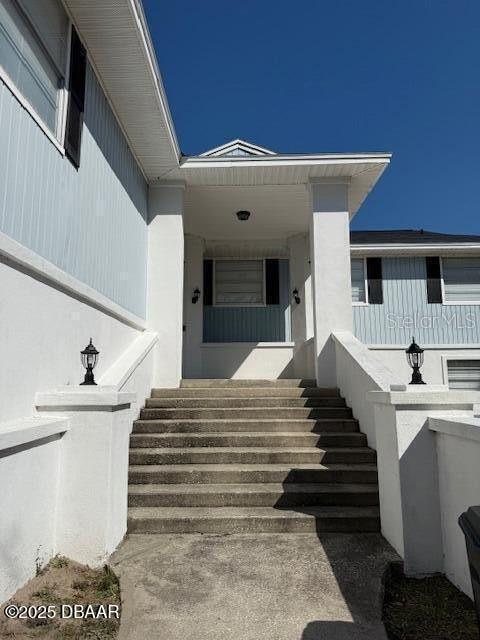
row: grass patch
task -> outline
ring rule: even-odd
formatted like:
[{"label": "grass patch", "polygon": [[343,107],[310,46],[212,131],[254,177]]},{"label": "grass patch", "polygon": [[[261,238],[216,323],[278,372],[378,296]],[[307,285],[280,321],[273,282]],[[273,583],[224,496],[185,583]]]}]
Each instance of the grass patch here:
[{"label": "grass patch", "polygon": [[[57,555],[4,605],[0,614],[0,638],[19,640],[41,639],[46,640],[113,640],[117,637],[120,621],[112,613],[110,618],[62,619],[60,614],[62,605],[93,605],[94,611],[98,611],[98,605],[103,605],[108,612],[108,605],[116,605],[120,610],[120,587],[118,577],[107,565],[100,569],[93,569]],[[3,613],[3,609],[7,604],[24,605],[38,607],[42,605],[54,605],[57,613],[56,618],[42,619],[37,618],[8,620]]]},{"label": "grass patch", "polygon": [[385,580],[385,595],[383,611],[383,620],[390,640],[478,640],[479,632],[474,604],[469,598],[455,587],[443,576],[436,576],[420,579],[405,577],[401,565],[394,563],[390,568]]}]

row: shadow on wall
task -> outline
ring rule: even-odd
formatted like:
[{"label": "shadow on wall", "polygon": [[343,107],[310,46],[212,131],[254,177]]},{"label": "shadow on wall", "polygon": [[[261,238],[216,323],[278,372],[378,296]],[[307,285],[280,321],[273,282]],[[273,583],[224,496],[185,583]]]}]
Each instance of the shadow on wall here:
[{"label": "shadow on wall", "polygon": [[[210,346],[202,349],[202,377],[207,378],[277,379],[284,378],[296,378],[291,348],[260,347],[258,343],[232,343],[227,345]],[[185,376],[188,377],[188,367]]]},{"label": "shadow on wall", "polygon": [[330,621],[315,621],[309,623],[302,633],[301,640],[387,640],[386,634],[382,624],[378,624],[377,628],[367,625],[364,628],[360,625],[354,622]]}]

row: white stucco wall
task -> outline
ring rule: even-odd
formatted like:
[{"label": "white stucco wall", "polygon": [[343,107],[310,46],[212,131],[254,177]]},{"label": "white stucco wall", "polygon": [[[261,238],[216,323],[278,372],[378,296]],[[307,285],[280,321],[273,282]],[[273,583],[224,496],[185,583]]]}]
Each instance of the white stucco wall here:
[{"label": "white stucco wall", "polygon": [[444,571],[450,581],[471,597],[473,597],[464,535],[458,524],[459,515],[471,506],[480,505],[480,472],[479,468],[480,450],[480,418],[462,419],[430,419],[430,429],[434,431],[438,466],[438,473],[444,565]]},{"label": "white stucco wall", "polygon": [[[204,239],[196,236],[185,235],[185,270],[183,311],[184,325],[185,329],[183,335],[183,378],[197,378],[202,377],[202,355],[201,346],[203,338],[203,263],[205,244]],[[200,296],[196,303],[192,303],[193,291],[198,288]]]},{"label": "white stucco wall", "polygon": [[140,328],[135,328],[95,306],[95,301],[86,301],[81,290],[68,294],[59,289],[58,283],[35,273],[0,255],[0,289],[2,293],[0,305],[0,350],[5,365],[0,368],[0,387],[2,391],[2,401],[0,405],[0,421],[32,415],[34,393],[63,385],[75,385],[83,380],[84,372],[80,359],[80,352],[87,344],[91,336],[100,353],[99,361],[95,374],[99,378],[141,332]]},{"label": "white stucco wall", "polygon": [[[448,379],[446,367],[446,361],[449,359],[464,358],[480,359],[480,349],[463,348],[459,348],[454,345],[450,347],[440,345],[434,348],[425,347],[424,364],[422,368],[422,375],[427,384],[448,384]],[[385,364],[388,367],[397,373],[399,382],[408,384],[411,379],[412,371],[407,363],[405,353],[405,347],[399,348],[394,348],[370,347],[371,351],[375,353]]]},{"label": "white stucco wall", "polygon": [[[58,501],[62,432],[64,425],[60,424],[53,426],[32,419],[28,421],[0,423],[0,514],[0,603],[9,598],[18,588],[35,575],[36,568],[44,565],[55,553],[56,508]],[[19,431],[28,430],[30,434],[25,438],[11,437],[11,430]]]},{"label": "white stucco wall", "polygon": [[210,343],[201,345],[202,359],[202,378],[260,379],[295,378],[295,372],[293,363],[294,351],[294,343]]},{"label": "white stucco wall", "polygon": [[332,332],[337,331],[353,332],[353,316],[351,298],[350,247],[349,238],[348,185],[339,183],[311,183],[312,214],[310,228],[310,245],[313,298],[313,312],[315,347],[315,369],[318,386],[336,387],[335,360],[335,350],[331,337]]},{"label": "white stucco wall", "polygon": [[151,185],[149,191],[148,262],[147,291],[147,322],[149,327],[158,333],[159,339],[155,347],[153,386],[178,388],[182,375],[183,309],[184,256],[183,203],[183,186],[175,185],[159,186]]}]

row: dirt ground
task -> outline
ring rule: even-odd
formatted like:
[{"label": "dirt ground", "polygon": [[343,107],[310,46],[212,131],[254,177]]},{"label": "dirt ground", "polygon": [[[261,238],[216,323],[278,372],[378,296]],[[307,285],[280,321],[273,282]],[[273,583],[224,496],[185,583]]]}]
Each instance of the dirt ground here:
[{"label": "dirt ground", "polygon": [[[111,640],[117,637],[120,620],[120,589],[118,579],[114,572],[106,566],[102,569],[92,569],[63,557],[57,556],[31,580],[12,597],[8,602],[1,606],[0,619],[0,639],[27,640],[41,638],[45,640]],[[8,619],[7,612],[12,618]]]},{"label": "dirt ground", "polygon": [[385,596],[383,614],[384,623],[390,640],[478,640],[479,634],[474,604],[470,599],[453,585],[443,576],[437,576],[420,579],[405,577],[400,565],[392,565],[387,575],[385,586]]}]

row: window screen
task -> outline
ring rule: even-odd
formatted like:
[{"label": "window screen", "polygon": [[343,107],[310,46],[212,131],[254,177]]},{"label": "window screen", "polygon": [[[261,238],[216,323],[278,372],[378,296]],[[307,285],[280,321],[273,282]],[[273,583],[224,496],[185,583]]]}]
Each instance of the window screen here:
[{"label": "window screen", "polygon": [[61,3],[56,0],[47,0],[41,3],[36,0],[0,0],[0,64],[13,83],[52,132],[57,134],[57,112],[59,92],[64,82],[66,43],[68,28],[68,19]]},{"label": "window screen", "polygon": [[352,295],[352,302],[366,302],[365,275],[364,259],[351,259],[351,273]]},{"label": "window screen", "polygon": [[442,262],[443,264],[444,292],[445,301],[450,302],[480,302],[480,258],[444,258]]},{"label": "window screen", "polygon": [[215,305],[237,306],[260,305],[264,305],[264,264],[263,260],[215,260]]},{"label": "window screen", "polygon": [[449,387],[452,389],[461,389],[480,390],[480,360],[449,360],[447,364],[448,368],[448,377]]}]

